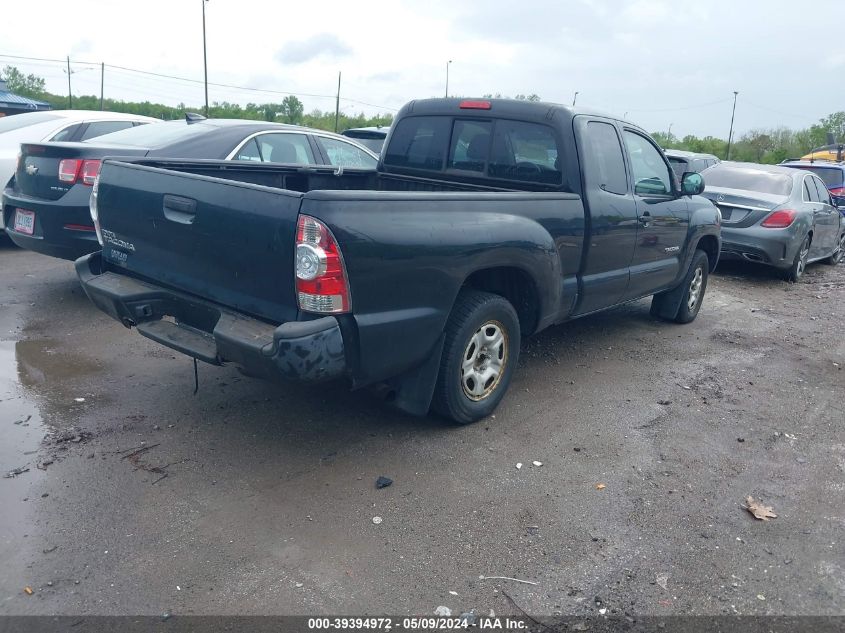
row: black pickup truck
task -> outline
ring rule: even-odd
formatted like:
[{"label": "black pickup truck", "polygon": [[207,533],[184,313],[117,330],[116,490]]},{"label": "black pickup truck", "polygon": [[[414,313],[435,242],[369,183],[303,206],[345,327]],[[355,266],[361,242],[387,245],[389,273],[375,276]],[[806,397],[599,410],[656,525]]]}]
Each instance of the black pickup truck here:
[{"label": "black pickup truck", "polygon": [[431,99],[410,102],[398,113],[376,170],[362,170],[139,158],[105,160],[92,195],[91,214],[104,250],[77,260],[76,267],[86,293],[101,310],[149,338],[209,364],[234,363],[249,375],[315,381],[346,377],[354,388],[373,386],[404,411],[424,415],[431,407],[458,423],[469,423],[490,414],[504,395],[517,364],[521,339],[555,324],[654,294],[652,314],[684,324],[695,319],[720,251],[720,215],[715,205],[701,196],[703,177],[689,172],[678,182],[662,151],[642,129],[612,117],[557,105],[504,100]]}]

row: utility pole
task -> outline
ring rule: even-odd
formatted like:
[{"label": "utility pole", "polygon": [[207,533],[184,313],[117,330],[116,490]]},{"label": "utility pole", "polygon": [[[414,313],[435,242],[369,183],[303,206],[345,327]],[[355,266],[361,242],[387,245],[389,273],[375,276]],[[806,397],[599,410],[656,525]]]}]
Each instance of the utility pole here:
[{"label": "utility pole", "polygon": [[205,115],[207,118],[209,113],[208,94],[208,85],[207,62],[206,30],[205,7],[206,0],[202,0],[202,11],[203,33],[203,48],[204,70],[205,105]]},{"label": "utility pole", "polygon": [[336,134],[338,132],[339,122],[339,106],[341,83],[341,73],[339,70],[338,77],[338,85],[336,99],[336,104],[335,123],[334,130]]},{"label": "utility pole", "polygon": [[579,93],[578,91],[575,91],[572,103],[573,108],[574,107]]},{"label": "utility pole", "polygon": [[71,77],[71,69],[69,55],[67,58],[67,65],[68,87],[68,109],[72,109],[72,100]]},{"label": "utility pole", "polygon": [[450,66],[452,62],[452,60],[448,60],[446,64],[446,78],[445,97],[448,98],[449,94],[449,74]]},{"label": "utility pole", "polygon": [[100,111],[104,110],[104,62],[101,62],[101,84],[100,107]]},{"label": "utility pole", "polygon": [[728,141],[726,155],[726,160],[730,160],[730,154],[732,139],[732,135],[734,123],[735,114],[738,91],[733,91],[734,96],[733,109],[732,114],[730,128]]}]

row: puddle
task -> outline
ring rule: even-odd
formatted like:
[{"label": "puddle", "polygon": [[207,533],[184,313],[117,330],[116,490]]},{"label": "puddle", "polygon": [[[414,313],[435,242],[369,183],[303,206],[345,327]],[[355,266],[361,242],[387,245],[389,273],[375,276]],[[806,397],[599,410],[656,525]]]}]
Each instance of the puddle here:
[{"label": "puddle", "polygon": [[[17,556],[23,555],[25,536],[31,529],[26,517],[29,513],[29,505],[40,501],[41,485],[46,473],[38,468],[40,445],[46,431],[36,403],[30,399],[24,386],[20,383],[15,341],[0,341],[0,475],[0,506],[3,510],[0,514],[0,559],[7,563]],[[13,469],[30,469],[13,477],[5,477]]]}]

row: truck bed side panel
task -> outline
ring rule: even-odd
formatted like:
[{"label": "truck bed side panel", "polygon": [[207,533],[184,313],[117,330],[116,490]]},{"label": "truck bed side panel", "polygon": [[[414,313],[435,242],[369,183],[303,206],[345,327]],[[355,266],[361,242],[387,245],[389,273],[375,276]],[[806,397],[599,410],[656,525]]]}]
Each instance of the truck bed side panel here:
[{"label": "truck bed side panel", "polygon": [[327,223],[340,243],[350,280],[353,310],[358,329],[361,350],[359,383],[367,383],[393,376],[422,362],[438,341],[461,286],[473,272],[492,268],[511,267],[523,271],[532,281],[540,302],[540,329],[559,319],[561,312],[572,307],[584,236],[584,209],[578,196],[562,193],[492,193],[452,194],[345,192],[314,191],[304,197],[302,211]]}]

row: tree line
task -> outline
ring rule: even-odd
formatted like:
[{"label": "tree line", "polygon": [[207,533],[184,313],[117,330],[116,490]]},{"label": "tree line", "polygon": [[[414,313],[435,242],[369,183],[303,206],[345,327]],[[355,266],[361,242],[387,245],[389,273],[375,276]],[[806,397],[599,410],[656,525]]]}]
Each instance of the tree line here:
[{"label": "tree line", "polygon": [[[302,101],[293,95],[289,95],[277,103],[249,103],[244,106],[226,101],[210,103],[208,116],[214,118],[229,118],[272,121],[299,125],[326,130],[335,130],[335,112],[316,109],[306,113]],[[26,75],[14,66],[5,66],[0,76],[6,80],[8,90],[19,95],[47,102],[55,109],[66,109],[68,105],[68,96],[49,93],[46,89],[44,79],[32,74]],[[102,109],[109,111],[129,113],[148,116],[165,120],[183,119],[187,112],[202,113],[204,106],[191,106],[181,103],[175,107],[149,101],[135,102],[103,98]],[[378,126],[390,126],[394,117],[390,114],[380,114],[372,117],[362,113],[350,115],[340,112],[337,123],[338,132],[355,127]],[[74,109],[101,110],[100,97],[95,95],[74,95],[72,99]]]},{"label": "tree line", "polygon": [[[845,142],[845,111],[839,111],[822,118],[818,123],[805,129],[795,130],[785,127],[753,129],[732,140],[729,154],[732,160],[774,164],[789,158],[797,158],[820,146],[827,145],[827,134],[832,132],[837,142]],[[249,103],[244,106],[224,101],[210,103],[208,116],[216,118],[232,118],[275,121],[327,130],[335,130],[335,112],[316,109],[306,113],[302,102],[293,94],[276,103]],[[57,109],[67,108],[68,97],[46,92],[44,79],[32,74],[26,75],[13,66],[6,66],[2,73],[11,92],[47,102]],[[203,112],[203,107],[186,106],[183,102],[174,107],[148,101],[138,102],[104,99],[102,106],[104,110],[144,115],[167,120],[183,118],[186,112]],[[664,148],[713,154],[723,159],[727,158],[728,141],[712,136],[698,137],[690,134],[681,138],[666,132],[652,132],[653,137]],[[342,131],[354,127],[377,126],[389,126],[394,118],[391,114],[368,116],[363,113],[348,115],[341,112],[337,122],[337,130]],[[99,97],[92,95],[73,96],[73,108],[99,110],[101,106]],[[518,100],[541,101],[537,94],[525,95],[520,94],[513,97]],[[484,94],[484,98],[502,98],[501,94]]]}]

